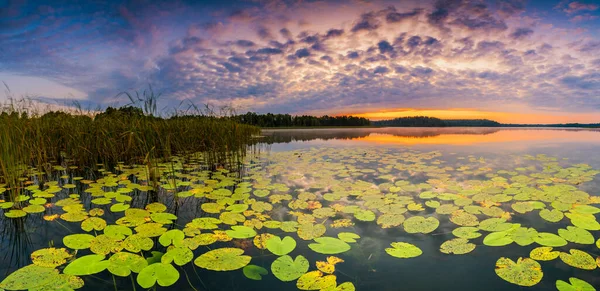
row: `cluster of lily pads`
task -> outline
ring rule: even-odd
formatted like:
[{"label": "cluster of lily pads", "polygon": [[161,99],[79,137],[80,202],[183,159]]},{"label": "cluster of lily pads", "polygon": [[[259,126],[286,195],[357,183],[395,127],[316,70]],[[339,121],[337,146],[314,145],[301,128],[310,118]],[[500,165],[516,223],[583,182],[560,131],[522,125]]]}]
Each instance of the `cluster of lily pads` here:
[{"label": "cluster of lily pads", "polygon": [[[452,233],[455,237],[438,246],[441,254],[465,255],[482,246],[473,241],[482,237],[482,244],[490,247],[538,245],[527,258],[499,258],[494,269],[499,278],[520,286],[532,286],[543,280],[542,262],[559,259],[569,266],[591,271],[600,266],[600,260],[573,245],[600,245],[593,232],[600,230],[595,214],[600,213],[600,197],[583,192],[580,187],[600,172],[585,164],[565,165],[564,161],[543,155],[516,157],[527,162],[528,166],[494,170],[486,159],[473,156],[455,157],[455,165],[443,160],[441,152],[352,148],[345,149],[321,148],[276,153],[247,161],[243,177],[223,169],[214,171],[203,170],[202,166],[179,157],[159,166],[160,185],[151,185],[146,169],[140,166],[121,166],[113,172],[101,169],[101,178],[94,180],[73,176],[74,168],[55,166],[60,178],[40,185],[24,177],[22,192],[15,201],[0,202],[6,218],[17,219],[29,215],[44,215],[47,224],[57,219],[80,225],[81,232],[63,236],[63,246],[39,249],[31,254],[31,264],[16,270],[0,283],[0,290],[73,290],[83,287],[85,276],[106,272],[121,277],[134,276],[138,285],[144,288],[174,285],[180,278],[178,267],[190,264],[211,271],[241,271],[248,279],[259,280],[270,274],[283,282],[294,282],[299,290],[355,291],[354,282],[341,282],[336,275],[336,266],[344,262],[344,253],[352,249],[361,238],[358,232],[363,224],[373,224],[385,229],[402,229],[407,237],[433,234],[443,222],[453,225]],[[514,215],[536,215],[551,224],[568,221],[572,224],[555,232],[544,232],[510,221]],[[423,252],[419,245],[397,240],[382,252],[399,259],[419,257]],[[194,200],[203,214],[187,221],[170,212],[168,205],[180,205]],[[140,207],[133,207],[136,196],[155,190],[167,193],[172,203],[150,203]],[[556,281],[557,290],[595,290],[593,286],[577,278]],[[274,256],[269,269],[253,264],[250,247]],[[299,253],[299,243],[323,257],[312,266],[305,254]],[[85,209],[82,199],[89,198],[93,208]],[[61,213],[50,214],[58,206]],[[7,190],[0,185],[0,193]]]}]

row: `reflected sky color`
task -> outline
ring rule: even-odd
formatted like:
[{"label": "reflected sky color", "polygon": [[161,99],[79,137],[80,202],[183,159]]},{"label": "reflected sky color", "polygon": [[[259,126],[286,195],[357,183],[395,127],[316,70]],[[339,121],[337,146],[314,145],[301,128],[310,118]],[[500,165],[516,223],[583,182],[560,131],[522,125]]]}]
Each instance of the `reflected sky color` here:
[{"label": "reflected sky color", "polygon": [[[489,118],[504,122],[595,122],[600,113],[600,38],[596,32],[600,29],[600,6],[593,1],[458,0],[390,1],[306,1],[284,0],[247,1],[119,1],[101,2],[49,1],[10,1],[0,1],[0,80],[6,82],[14,96],[38,97],[45,102],[68,102],[76,99],[84,105],[114,106],[128,103],[126,97],[116,95],[125,90],[145,89],[150,84],[161,93],[160,108],[171,108],[190,103],[234,106],[239,112],[254,111],[262,113],[359,114],[377,119],[384,110],[386,118],[407,115],[405,108],[414,108],[415,114],[428,113],[451,118]],[[8,97],[0,92],[0,102]]]}]

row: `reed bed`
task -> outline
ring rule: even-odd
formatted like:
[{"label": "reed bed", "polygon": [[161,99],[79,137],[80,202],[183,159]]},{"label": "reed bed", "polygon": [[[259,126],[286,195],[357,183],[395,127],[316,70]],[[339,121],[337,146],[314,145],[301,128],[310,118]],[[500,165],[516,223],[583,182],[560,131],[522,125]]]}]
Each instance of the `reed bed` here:
[{"label": "reed bed", "polygon": [[165,118],[153,116],[147,107],[148,101],[142,106],[136,107],[132,106],[110,110],[101,114],[53,112],[32,115],[25,108],[5,107],[0,111],[0,183],[12,188],[18,188],[22,177],[33,174],[26,172],[32,170],[39,174],[49,172],[55,165],[68,166],[75,166],[83,170],[94,170],[100,165],[110,169],[119,163],[128,164],[146,164],[150,171],[154,164],[167,159],[175,155],[182,156],[189,154],[201,155],[207,164],[215,167],[236,165],[241,161],[253,136],[261,132],[257,127],[240,124],[227,118],[203,115],[178,115]]}]

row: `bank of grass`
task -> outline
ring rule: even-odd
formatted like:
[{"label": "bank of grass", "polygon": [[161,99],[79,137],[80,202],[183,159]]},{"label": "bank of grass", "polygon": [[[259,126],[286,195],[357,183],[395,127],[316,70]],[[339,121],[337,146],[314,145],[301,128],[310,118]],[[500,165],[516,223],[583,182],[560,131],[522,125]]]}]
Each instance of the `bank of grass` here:
[{"label": "bank of grass", "polygon": [[200,154],[206,164],[214,167],[238,165],[254,135],[258,135],[261,131],[257,127],[240,124],[225,118],[203,115],[172,116],[168,118],[155,117],[142,106],[137,107],[133,106],[97,115],[82,111],[73,113],[51,112],[43,114],[32,114],[28,108],[5,106],[0,112],[0,183],[12,188],[18,188],[24,175],[31,175],[25,172],[32,168],[41,173],[48,172],[56,165],[75,166],[82,170],[95,169],[99,164],[111,169],[118,163],[147,165],[149,172],[158,162],[166,160],[175,155]]}]

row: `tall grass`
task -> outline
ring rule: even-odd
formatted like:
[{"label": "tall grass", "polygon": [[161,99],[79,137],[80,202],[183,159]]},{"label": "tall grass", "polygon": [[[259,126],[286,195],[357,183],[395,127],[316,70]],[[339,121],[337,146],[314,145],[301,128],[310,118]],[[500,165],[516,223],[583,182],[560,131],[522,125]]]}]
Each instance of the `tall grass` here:
[{"label": "tall grass", "polygon": [[238,165],[253,137],[260,132],[258,128],[237,123],[226,118],[206,115],[177,115],[167,118],[157,117],[156,100],[157,96],[151,91],[134,95],[128,94],[132,102],[131,106],[95,115],[83,112],[69,113],[62,112],[36,113],[32,114],[28,107],[13,103],[0,109],[0,184],[6,184],[13,189],[19,188],[20,178],[30,174],[26,171],[49,172],[54,165],[76,166],[82,169],[95,169],[99,163],[110,169],[119,163],[132,164],[145,164],[152,173],[154,165],[175,155],[201,154],[208,165],[217,166]]}]

